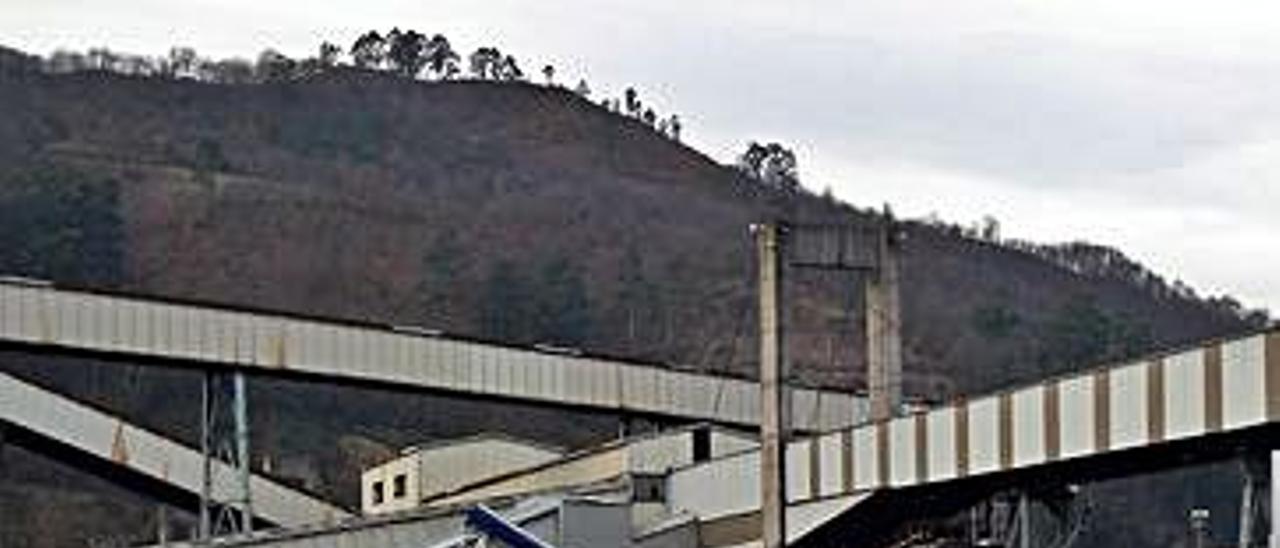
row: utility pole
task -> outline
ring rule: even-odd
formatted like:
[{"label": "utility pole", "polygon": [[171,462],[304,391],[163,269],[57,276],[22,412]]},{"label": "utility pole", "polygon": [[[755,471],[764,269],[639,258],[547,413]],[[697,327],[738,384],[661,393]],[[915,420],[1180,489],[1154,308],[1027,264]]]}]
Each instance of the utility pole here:
[{"label": "utility pole", "polygon": [[783,229],[777,224],[759,224],[753,226],[757,249],[759,277],[758,285],[760,334],[761,453],[762,538],[764,548],[781,548],[785,546],[786,524],[786,472],[785,453],[788,436],[790,403],[787,382],[788,369],[783,342],[782,307],[782,287],[783,267],[780,259],[783,249]]},{"label": "utility pole", "polygon": [[871,414],[872,420],[886,420],[896,415],[901,406],[902,388],[901,321],[899,265],[899,244],[894,221],[887,207],[876,237],[876,267],[865,276],[864,289],[866,307],[865,324],[865,337],[867,346],[868,374]]}]

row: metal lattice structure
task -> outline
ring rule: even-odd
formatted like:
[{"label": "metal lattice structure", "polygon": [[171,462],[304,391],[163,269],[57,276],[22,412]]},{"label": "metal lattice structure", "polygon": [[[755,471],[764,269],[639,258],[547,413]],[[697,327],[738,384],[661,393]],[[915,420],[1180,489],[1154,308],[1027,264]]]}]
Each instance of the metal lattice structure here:
[{"label": "metal lattice structure", "polygon": [[[204,378],[202,400],[202,433],[203,481],[201,499],[199,536],[204,539],[222,536],[252,533],[253,517],[248,422],[247,388],[244,374],[240,372],[231,373],[207,371]],[[216,475],[229,472],[234,475],[229,484],[233,487],[222,497],[216,496],[213,487],[220,480]],[[214,460],[226,463],[228,467],[215,467]]]}]

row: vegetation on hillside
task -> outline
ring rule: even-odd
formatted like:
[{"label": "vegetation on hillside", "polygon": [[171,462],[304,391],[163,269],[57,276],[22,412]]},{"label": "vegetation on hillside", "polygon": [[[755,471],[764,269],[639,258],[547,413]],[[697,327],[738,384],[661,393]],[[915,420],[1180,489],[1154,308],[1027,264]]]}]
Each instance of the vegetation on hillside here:
[{"label": "vegetation on hillside", "polygon": [[[634,91],[602,103],[555,84],[555,69],[542,71],[547,87],[500,79],[508,54],[487,50],[470,77],[435,37],[400,31],[393,61],[387,34],[363,35],[350,47],[322,46],[313,60],[293,61],[277,54],[203,73],[195,52],[173,52],[154,74],[117,68],[147,65],[98,53],[92,66],[0,51],[0,225],[9,237],[0,247],[0,269],[5,273],[404,325],[521,343],[570,346],[746,377],[755,370],[752,250],[745,228],[750,222],[787,215],[790,221],[876,223],[879,213],[815,195],[800,184],[795,155],[780,143],[750,146],[738,166],[722,166],[675,141],[670,118],[664,134]],[[905,223],[904,271],[905,360],[911,394],[937,399],[980,392],[1192,340],[1246,331],[1268,320],[1228,298],[1202,298],[1178,282],[1168,282],[1114,250],[1085,244],[1047,245],[1004,240],[993,220],[976,229],[921,219]],[[358,466],[400,445],[487,428],[513,428],[573,447],[614,433],[609,422],[522,409],[514,413],[466,402],[262,381],[255,405],[255,451],[288,474],[338,500],[351,501]],[[849,274],[798,271],[788,283],[793,305],[789,337],[799,382],[855,389],[863,384],[859,279]],[[26,362],[19,372],[190,439],[190,393],[174,375],[126,368],[130,374],[84,377],[85,367]]]}]

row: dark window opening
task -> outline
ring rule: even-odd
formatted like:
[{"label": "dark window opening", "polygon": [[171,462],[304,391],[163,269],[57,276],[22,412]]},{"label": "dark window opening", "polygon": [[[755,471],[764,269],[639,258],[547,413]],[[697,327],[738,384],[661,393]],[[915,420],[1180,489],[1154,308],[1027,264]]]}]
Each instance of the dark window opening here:
[{"label": "dark window opening", "polygon": [[393,479],[393,498],[402,498],[406,495],[407,489],[407,477],[403,474],[398,474]]},{"label": "dark window opening", "polygon": [[376,505],[384,502],[384,483],[381,481],[377,481],[372,484],[372,504]]},{"label": "dark window opening", "polygon": [[633,498],[633,502],[663,502],[665,498],[665,477],[661,475],[640,474],[632,477]]},{"label": "dark window opening", "polygon": [[693,458],[694,462],[703,462],[711,459],[712,454],[711,431],[709,427],[701,427],[693,430]]}]

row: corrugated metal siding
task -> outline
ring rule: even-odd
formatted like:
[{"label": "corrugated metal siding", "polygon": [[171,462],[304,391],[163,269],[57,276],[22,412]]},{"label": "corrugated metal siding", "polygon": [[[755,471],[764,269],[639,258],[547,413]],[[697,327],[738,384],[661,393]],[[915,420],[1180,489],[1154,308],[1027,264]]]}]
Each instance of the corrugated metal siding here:
[{"label": "corrugated metal siding", "polygon": [[1203,352],[1194,351],[1175,355],[1164,361],[1164,409],[1166,424],[1164,434],[1166,439],[1178,439],[1203,433],[1205,428],[1205,376]]},{"label": "corrugated metal siding", "polygon": [[1013,466],[1023,466],[1040,463],[1046,461],[1044,399],[1045,393],[1043,386],[1036,386],[1016,392],[1012,397],[1013,453]]},{"label": "corrugated metal siding", "polygon": [[[1280,330],[1265,334],[1205,344],[1201,348],[1082,374],[939,408],[922,415],[896,418],[791,443],[787,453],[789,492],[795,501],[835,496],[843,493],[902,487],[1032,467],[1058,459],[1081,459],[1112,451],[1138,448],[1180,437],[1191,437],[1257,425],[1280,418]],[[743,469],[743,462],[759,465],[754,451],[750,460],[743,456],[702,464],[676,474],[683,496],[709,508],[716,503],[699,497],[730,481],[758,486],[757,473]],[[815,438],[818,449],[809,449]]]},{"label": "corrugated metal siding", "polygon": [[956,413],[954,408],[943,408],[929,412],[926,419],[928,435],[928,481],[941,481],[954,478],[957,474],[957,466]]},{"label": "corrugated metal siding", "polygon": [[1060,429],[1060,456],[1065,459],[1095,453],[1097,436],[1095,410],[1095,378],[1091,374],[1064,380],[1059,385]]},{"label": "corrugated metal siding", "polygon": [[1234,341],[1223,345],[1223,392],[1228,396],[1223,399],[1223,427],[1229,429],[1238,428],[1266,422],[1266,393],[1265,336],[1254,336],[1238,341]]},{"label": "corrugated metal siding", "polygon": [[[209,363],[245,366],[401,384],[495,396],[673,416],[735,424],[756,424],[759,416],[758,388],[753,382],[612,361],[407,334],[372,328],[283,316],[227,310],[0,282],[0,340]],[[863,417],[862,402],[850,394],[799,389],[793,396],[794,427],[806,431],[851,426]]]}]

